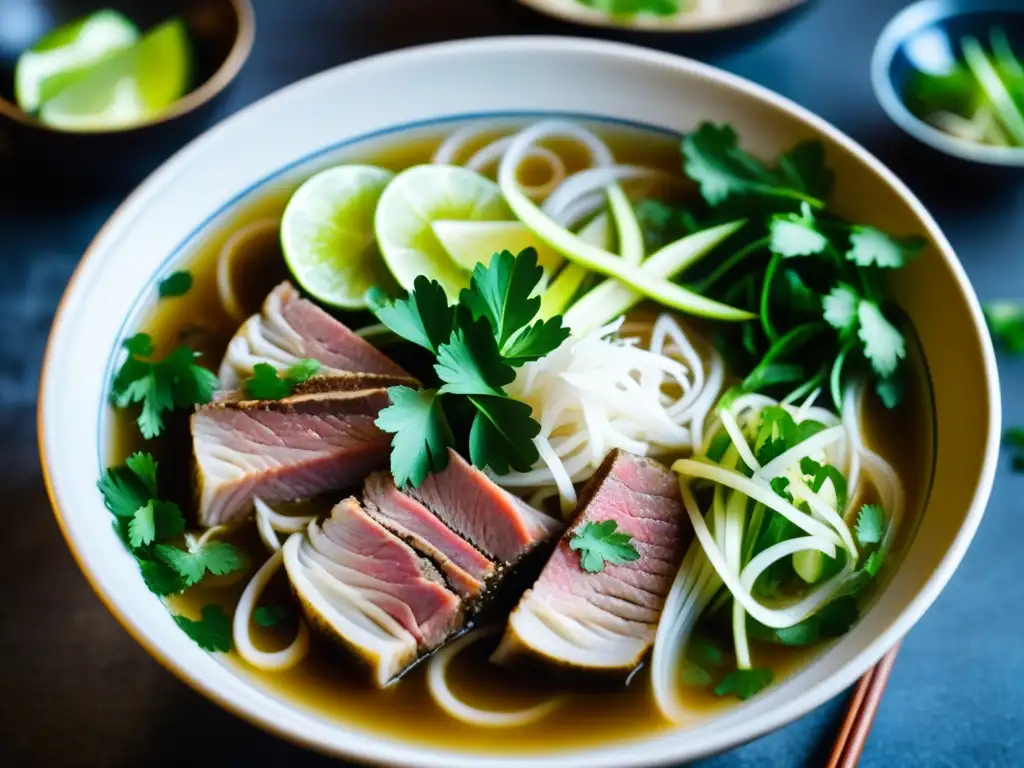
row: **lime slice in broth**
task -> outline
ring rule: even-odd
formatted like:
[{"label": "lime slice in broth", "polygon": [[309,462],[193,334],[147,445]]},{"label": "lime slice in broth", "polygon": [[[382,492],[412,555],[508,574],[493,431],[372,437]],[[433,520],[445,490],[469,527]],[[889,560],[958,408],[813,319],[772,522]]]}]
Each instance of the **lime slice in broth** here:
[{"label": "lime slice in broth", "polygon": [[52,30],[19,57],[15,70],[14,83],[16,100],[22,111],[35,114],[41,104],[55,96],[59,91],[78,80],[94,66],[115,52],[131,47],[139,39],[139,31],[131,21],[116,11],[102,10]]},{"label": "lime slice in broth", "polygon": [[550,276],[564,262],[564,258],[536,236],[529,228],[517,221],[462,221],[438,220],[431,223],[433,233],[452,259],[461,267],[471,271],[477,263],[489,264],[491,257],[497,252],[508,250],[514,255],[529,247],[535,248],[538,255],[538,262],[544,270],[546,276]]},{"label": "lime slice in broth", "polygon": [[156,27],[130,48],[111,54],[42,105],[39,119],[51,126],[71,130],[99,130],[116,128],[142,122],[165,110],[187,92],[190,66],[189,36],[182,20],[174,19]]},{"label": "lime slice in broth", "polygon": [[506,203],[497,184],[466,168],[442,165],[420,165],[408,169],[397,175],[381,197],[375,217],[375,227],[379,246],[388,268],[403,288],[411,290],[416,276],[423,275],[438,281],[452,300],[456,299],[460,290],[469,284],[469,272],[453,259],[435,234],[432,224],[437,221],[510,221],[515,218]]},{"label": "lime slice in broth", "polygon": [[394,177],[392,172],[369,165],[342,165],[319,172],[301,185],[288,202],[281,223],[281,239],[286,263],[297,281],[305,290],[322,303],[344,309],[366,308],[365,294],[372,285],[393,284],[378,251],[374,231],[374,216],[381,194]]}]

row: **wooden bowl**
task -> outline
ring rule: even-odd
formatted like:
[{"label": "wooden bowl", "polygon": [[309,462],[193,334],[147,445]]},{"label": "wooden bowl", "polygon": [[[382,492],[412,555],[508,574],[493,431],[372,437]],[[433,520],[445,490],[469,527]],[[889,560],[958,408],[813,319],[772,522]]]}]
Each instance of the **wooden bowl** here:
[{"label": "wooden bowl", "polygon": [[[36,191],[51,193],[110,183],[125,183],[140,179],[168,155],[202,131],[215,111],[215,106],[239,72],[251,50],[256,26],[250,0],[22,0],[0,4],[0,178],[10,195],[18,196]],[[118,10],[144,30],[175,16],[184,18],[193,51],[192,90],[164,112],[143,123],[117,129],[82,132],[57,129],[44,124],[19,109],[14,98],[14,71],[19,55],[47,31],[102,8]]]}]

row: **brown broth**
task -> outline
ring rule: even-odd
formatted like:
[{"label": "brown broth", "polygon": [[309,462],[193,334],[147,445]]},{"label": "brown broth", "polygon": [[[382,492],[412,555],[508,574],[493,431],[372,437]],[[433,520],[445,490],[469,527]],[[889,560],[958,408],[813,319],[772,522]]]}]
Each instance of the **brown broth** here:
[{"label": "brown broth", "polygon": [[[641,669],[627,685],[608,689],[573,690],[518,672],[513,674],[486,662],[487,641],[457,657],[449,675],[454,689],[469,702],[493,709],[516,709],[555,692],[570,698],[556,713],[533,725],[509,729],[479,729],[449,717],[430,699],[422,664],[389,690],[378,690],[368,683],[363,672],[326,643],[315,642],[308,658],[289,672],[271,674],[254,670],[232,653],[223,656],[227,664],[253,684],[316,715],[402,742],[495,753],[527,753],[641,738],[671,728],[656,710],[646,669]],[[177,267],[191,270],[195,286],[186,296],[157,303],[137,328],[152,335],[161,356],[186,336],[210,367],[215,368],[238,325],[220,306],[216,288],[216,258],[225,241],[242,227],[269,217],[278,220],[297,181],[257,191],[236,213],[225,220]],[[892,463],[907,485],[908,515],[902,526],[896,551],[905,547],[913,533],[917,511],[923,508],[932,466],[932,420],[929,385],[924,374],[913,376],[912,391],[898,412],[866,414],[868,441]],[[144,443],[128,413],[118,412],[113,420],[107,455],[111,464],[121,463],[126,455],[139,448],[153,452],[161,462],[161,487],[177,490],[178,501],[189,508],[189,440],[186,416],[177,413],[164,437]],[[246,573],[206,579],[202,585],[168,601],[174,611],[197,616],[202,606],[213,601],[231,612],[246,582],[267,554],[250,524],[231,537],[252,559]],[[678,146],[674,139],[619,128],[600,131],[619,161],[672,169],[678,168]],[[268,287],[286,276],[278,245],[262,239],[261,259],[254,257],[248,264],[262,263],[258,280],[240,280],[246,311],[256,311]],[[428,161],[438,138],[397,141],[381,150],[352,156],[395,170]],[[759,666],[771,666],[778,680],[800,667],[824,648],[800,649],[754,644],[754,659]],[[701,718],[729,706],[735,700],[717,698],[706,689],[688,688],[688,699]],[[255,640],[269,651],[287,645],[293,625],[288,630],[253,627]],[[282,603],[290,600],[283,573],[270,586],[260,603]],[[891,571],[897,560],[891,556],[884,569]],[[528,182],[544,182],[530,173]],[[923,372],[920,359],[913,366]]]}]

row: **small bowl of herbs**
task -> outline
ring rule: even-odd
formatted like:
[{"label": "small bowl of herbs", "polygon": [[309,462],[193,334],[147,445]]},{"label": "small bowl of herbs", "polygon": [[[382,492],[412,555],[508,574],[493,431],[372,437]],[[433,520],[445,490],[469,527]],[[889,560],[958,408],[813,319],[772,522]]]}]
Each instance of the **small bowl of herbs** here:
[{"label": "small bowl of herbs", "polygon": [[911,136],[945,154],[971,162],[1001,166],[1024,166],[1024,4],[1019,0],[923,0],[905,8],[890,21],[877,42],[872,61],[872,81],[878,100],[892,119]]}]

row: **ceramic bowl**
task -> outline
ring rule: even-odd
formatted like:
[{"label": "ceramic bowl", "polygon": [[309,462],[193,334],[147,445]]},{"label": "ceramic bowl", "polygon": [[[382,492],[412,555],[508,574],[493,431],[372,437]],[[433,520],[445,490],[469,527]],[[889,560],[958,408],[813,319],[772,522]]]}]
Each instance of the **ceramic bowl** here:
[{"label": "ceramic bowl", "polygon": [[682,33],[701,33],[720,32],[743,26],[760,23],[797,9],[806,4],[809,0],[716,0],[697,3],[695,8],[669,16],[659,16],[651,14],[616,15],[597,9],[577,0],[517,0],[523,4],[541,13],[570,22],[590,26],[649,32]]},{"label": "ceramic bowl", "polygon": [[[21,192],[38,187],[50,198],[67,185],[82,188],[129,180],[135,184],[162,161],[211,124],[218,103],[237,76],[248,57],[254,41],[255,23],[250,0],[24,0],[0,4],[0,179]],[[191,45],[193,89],[164,112],[145,122],[111,130],[67,131],[48,126],[20,110],[14,99],[14,69],[20,54],[48,31],[100,9],[116,9],[145,30],[177,15],[184,19]]]},{"label": "ceramic bowl", "polygon": [[916,116],[906,105],[903,94],[905,81],[913,68],[942,68],[954,59],[962,36],[971,34],[985,41],[991,29],[997,26],[1002,28],[1018,56],[1024,56],[1024,5],[1018,0],[922,0],[903,9],[885,27],[878,40],[872,57],[871,74],[874,91],[882,107],[897,125],[915,139],[945,155],[970,163],[991,166],[1024,167],[1024,147],[997,147],[972,142],[949,135]]},{"label": "ceramic bowl", "polygon": [[[46,355],[39,399],[39,444],[50,497],[66,540],[96,592],[139,643],[176,675],[220,705],[270,731],[323,752],[361,761],[446,768],[585,765],[595,768],[678,763],[724,750],[787,724],[847,688],[909,630],[938,595],[960,561],[982,517],[996,466],[1001,412],[994,355],[977,298],[946,238],[923,206],[895,176],[847,136],[799,106],[749,82],[694,61],[619,44],[559,38],[519,37],[446,43],[390,53],[337,68],[295,84],[228,119],[169,160],[130,197],[103,228],[82,259],[58,311]],[[771,157],[801,139],[820,138],[838,178],[833,204],[840,214],[894,231],[922,233],[929,243],[923,255],[902,273],[893,288],[919,334],[933,388],[936,432],[933,484],[919,528],[892,579],[855,627],[804,667],[759,696],[683,729],[629,742],[523,756],[492,754],[385,738],[356,724],[327,719],[266,688],[221,657],[204,652],[176,627],[164,605],[145,588],[135,564],[114,533],[95,483],[105,463],[111,418],[106,395],[119,343],[155,299],[154,284],[203,236],[266,184],[282,183],[404,130],[449,130],[452,122],[478,116],[580,115],[681,133],[706,120],[732,123],[750,151]]]}]

